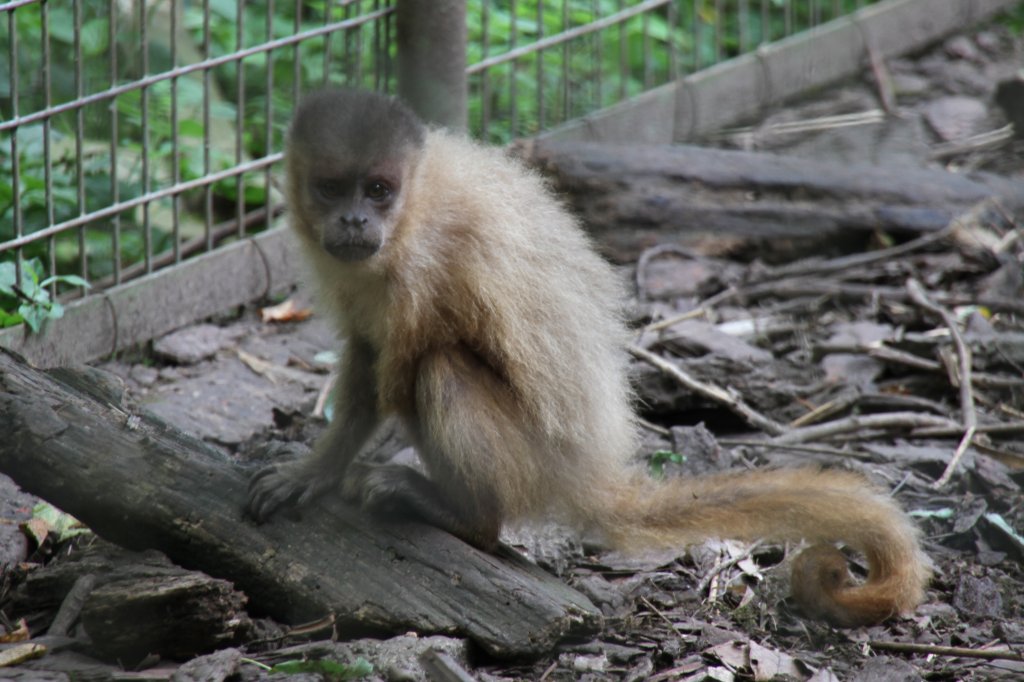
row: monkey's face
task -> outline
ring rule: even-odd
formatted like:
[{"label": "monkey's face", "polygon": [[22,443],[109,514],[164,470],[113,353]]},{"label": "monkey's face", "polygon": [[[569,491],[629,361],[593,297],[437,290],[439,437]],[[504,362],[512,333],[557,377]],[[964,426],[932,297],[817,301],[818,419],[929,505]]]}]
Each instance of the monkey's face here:
[{"label": "monkey's face", "polygon": [[382,248],[393,231],[402,203],[403,178],[396,168],[386,162],[366,169],[344,169],[326,172],[324,167],[312,168],[299,190],[305,195],[302,202],[306,209],[309,226],[325,251],[339,260],[348,262],[364,260],[373,256]]},{"label": "monkey's face", "polygon": [[395,230],[425,140],[426,130],[422,123],[398,101],[380,94],[346,89],[328,89],[308,95],[297,109],[289,130],[287,160],[289,202],[295,217],[294,226],[307,237],[317,241],[326,253],[341,261],[356,262],[368,259],[379,253]]}]

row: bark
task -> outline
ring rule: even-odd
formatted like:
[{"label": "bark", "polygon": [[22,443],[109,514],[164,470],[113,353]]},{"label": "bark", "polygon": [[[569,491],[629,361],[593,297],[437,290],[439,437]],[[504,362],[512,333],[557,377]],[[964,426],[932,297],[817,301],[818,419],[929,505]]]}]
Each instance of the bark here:
[{"label": "bark", "polygon": [[861,240],[876,230],[897,233],[918,233],[943,229],[955,218],[985,199],[995,199],[1001,204],[990,211],[995,220],[1024,206],[1024,182],[981,173],[964,175],[936,169],[889,168],[812,160],[762,153],[683,146],[623,146],[593,143],[539,143],[520,146],[518,153],[549,176],[555,189],[564,195],[609,257],[618,262],[634,261],[644,249],[663,243],[703,247],[709,252],[776,258],[830,249],[840,241]]},{"label": "bark", "polygon": [[81,519],[101,536],[132,549],[157,548],[181,566],[233,582],[249,596],[251,608],[290,623],[312,621],[333,612],[341,634],[415,631],[467,635],[495,657],[540,656],[562,639],[593,633],[601,626],[600,613],[585,597],[510,551],[499,557],[483,553],[440,531],[415,524],[384,524],[333,501],[308,509],[301,523],[282,518],[258,527],[242,517],[249,472],[219,452],[127,404],[118,386],[96,370],[43,372],[29,367],[17,355],[0,349],[0,470],[26,489]]}]

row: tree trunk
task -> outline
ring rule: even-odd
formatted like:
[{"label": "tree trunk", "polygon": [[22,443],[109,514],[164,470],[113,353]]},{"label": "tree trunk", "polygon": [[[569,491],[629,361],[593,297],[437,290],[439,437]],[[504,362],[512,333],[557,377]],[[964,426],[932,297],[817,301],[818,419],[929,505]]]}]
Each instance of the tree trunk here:
[{"label": "tree trunk", "polygon": [[874,231],[913,233],[938,230],[979,202],[994,197],[1001,205],[991,211],[996,221],[1005,221],[999,208],[1012,212],[1024,206],[1024,182],[980,173],[965,175],[930,169],[887,168],[865,165],[832,163],[770,154],[684,146],[623,146],[593,143],[526,143],[517,152],[548,175],[606,252],[615,262],[633,262],[644,249],[664,242],[705,249],[709,253],[786,257],[832,249],[839,240],[861,242]]},{"label": "tree trunk", "polygon": [[259,527],[242,517],[249,472],[210,447],[125,404],[118,386],[98,370],[57,370],[47,373],[28,367],[17,355],[0,349],[0,470],[26,489],[81,519],[101,536],[133,549],[158,548],[179,565],[232,581],[249,595],[251,607],[290,623],[310,621],[334,612],[342,634],[415,631],[468,635],[495,657],[537,656],[564,638],[594,633],[601,625],[600,612],[583,596],[510,551],[499,557],[483,553],[440,531],[415,524],[384,524],[333,501],[308,508],[301,523],[281,518]]}]

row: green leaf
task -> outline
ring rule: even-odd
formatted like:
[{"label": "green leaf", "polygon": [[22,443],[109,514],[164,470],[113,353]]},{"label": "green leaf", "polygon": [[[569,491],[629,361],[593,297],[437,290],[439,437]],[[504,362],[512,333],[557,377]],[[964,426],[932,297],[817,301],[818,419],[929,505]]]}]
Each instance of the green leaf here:
[{"label": "green leaf", "polygon": [[55,282],[63,283],[69,285],[87,288],[91,288],[91,285],[84,279],[77,275],[57,275],[55,276],[51,276],[40,283],[40,287],[44,288]]},{"label": "green leaf", "polygon": [[352,680],[370,676],[373,672],[373,666],[363,658],[357,658],[352,664],[345,664],[325,659],[313,660],[297,660],[287,661],[274,665],[271,669],[271,673],[296,674],[310,673],[323,675],[329,680]]},{"label": "green leaf", "polygon": [[47,317],[47,311],[39,306],[26,303],[19,306],[18,312],[23,317],[24,321],[33,332],[38,332]]},{"label": "green leaf", "polygon": [[13,288],[17,280],[16,268],[14,262],[4,262],[0,264],[0,293],[10,296],[16,296]]},{"label": "green leaf", "polygon": [[660,450],[652,453],[649,463],[649,470],[652,477],[660,479],[664,477],[664,468],[667,463],[671,463],[680,464],[686,460],[685,455],[670,451]]},{"label": "green leaf", "polygon": [[15,326],[22,323],[24,320],[20,314],[16,313],[11,313],[0,309],[0,328],[5,328]]},{"label": "green leaf", "polygon": [[90,529],[72,516],[45,502],[41,502],[33,508],[33,517],[45,521],[54,531],[57,535],[58,541],[62,541],[80,535],[91,533]]}]

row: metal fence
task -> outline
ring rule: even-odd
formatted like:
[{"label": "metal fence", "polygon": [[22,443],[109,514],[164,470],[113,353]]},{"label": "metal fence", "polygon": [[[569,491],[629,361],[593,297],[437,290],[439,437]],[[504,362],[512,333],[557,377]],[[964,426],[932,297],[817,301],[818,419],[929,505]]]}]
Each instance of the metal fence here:
[{"label": "metal fence", "polygon": [[0,260],[14,263],[19,284],[51,278],[49,294],[82,292],[82,287],[60,287],[53,275],[75,274],[98,290],[179,262],[189,255],[269,224],[281,207],[272,182],[273,165],[279,160],[282,133],[293,102],[306,87],[330,79],[383,90],[392,81],[389,51],[393,7],[384,2],[319,3],[316,11],[306,2],[251,2],[112,0],[107,2],[18,0],[0,6]]},{"label": "metal fence", "polygon": [[[396,40],[403,6],[436,7],[416,0],[0,0],[0,326],[18,319],[19,310],[56,317],[57,302],[105,291],[268,228],[283,208],[274,180],[289,112],[300,93],[327,81],[395,92],[401,47]],[[716,63],[871,4],[868,0],[467,0],[468,122],[473,135],[498,143],[544,131]]]},{"label": "metal fence", "polygon": [[470,83],[470,125],[474,133],[496,144],[530,135],[622,101],[667,82],[860,9],[873,0],[595,0],[560,0],[541,2],[482,0],[475,3],[478,21],[472,21],[468,47]]}]

